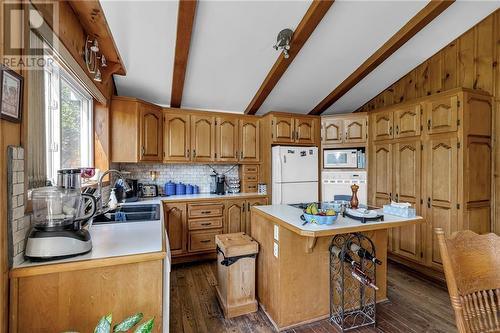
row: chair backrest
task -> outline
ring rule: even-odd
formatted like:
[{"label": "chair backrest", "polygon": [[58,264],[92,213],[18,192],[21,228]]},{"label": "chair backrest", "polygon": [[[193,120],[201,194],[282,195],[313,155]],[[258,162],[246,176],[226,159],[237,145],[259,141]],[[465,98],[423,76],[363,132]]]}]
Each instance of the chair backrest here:
[{"label": "chair backrest", "polygon": [[446,240],[442,228],[435,229],[440,249],[450,299],[455,312],[457,327],[460,332],[500,332],[500,237],[492,233],[480,235],[468,230],[455,233],[452,237]]},{"label": "chair backrest", "polygon": [[334,201],[350,201],[352,196],[350,195],[334,195]]}]

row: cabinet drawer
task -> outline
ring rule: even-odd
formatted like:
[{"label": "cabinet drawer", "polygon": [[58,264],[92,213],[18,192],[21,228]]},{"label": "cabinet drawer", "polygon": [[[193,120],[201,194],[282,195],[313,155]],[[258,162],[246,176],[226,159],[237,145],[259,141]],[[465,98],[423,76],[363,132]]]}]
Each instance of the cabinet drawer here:
[{"label": "cabinet drawer", "polygon": [[211,231],[194,231],[189,233],[189,252],[211,251],[216,249],[215,236],[222,233],[222,229],[218,229]]},{"label": "cabinet drawer", "polygon": [[243,181],[246,182],[258,182],[258,174],[248,174],[243,176]]},{"label": "cabinet drawer", "polygon": [[243,184],[242,188],[243,188],[242,192],[247,193],[256,193],[258,188],[258,183],[256,182],[243,182]]},{"label": "cabinet drawer", "polygon": [[189,230],[198,230],[205,229],[218,228],[222,228],[223,224],[223,220],[222,217],[217,218],[201,219],[189,220]]},{"label": "cabinet drawer", "polygon": [[216,204],[212,203],[209,203],[205,204],[189,204],[188,207],[188,217],[190,218],[213,217],[219,217],[223,215],[223,204],[219,203]]},{"label": "cabinet drawer", "polygon": [[258,173],[259,167],[258,165],[243,165],[243,172],[244,174],[251,173]]}]

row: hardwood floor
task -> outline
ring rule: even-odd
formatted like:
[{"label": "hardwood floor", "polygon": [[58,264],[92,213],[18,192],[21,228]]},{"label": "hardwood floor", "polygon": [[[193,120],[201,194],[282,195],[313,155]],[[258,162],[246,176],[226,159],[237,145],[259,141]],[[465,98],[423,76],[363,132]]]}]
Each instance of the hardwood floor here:
[{"label": "hardwood floor", "polygon": [[[273,328],[266,316],[261,310],[255,313],[231,319],[225,319],[219,306],[215,294],[215,286],[217,282],[215,261],[176,265],[172,267],[171,282],[170,333],[205,333],[232,332],[236,333],[265,332],[274,332]],[[456,332],[454,316],[446,289],[439,285],[410,273],[398,265],[389,263],[388,296],[391,301],[379,305],[377,309],[377,327],[366,328],[350,331],[367,333],[376,332],[404,333],[439,332]],[[287,330],[286,333],[314,333],[341,332],[326,320]]]}]

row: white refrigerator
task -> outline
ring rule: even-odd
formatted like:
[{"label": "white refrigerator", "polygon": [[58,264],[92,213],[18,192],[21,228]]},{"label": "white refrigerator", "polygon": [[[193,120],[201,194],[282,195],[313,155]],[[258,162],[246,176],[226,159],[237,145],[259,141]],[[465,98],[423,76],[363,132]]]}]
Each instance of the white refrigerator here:
[{"label": "white refrigerator", "polygon": [[274,146],[272,149],[272,204],[286,204],[318,202],[318,147],[302,147],[280,146]]}]

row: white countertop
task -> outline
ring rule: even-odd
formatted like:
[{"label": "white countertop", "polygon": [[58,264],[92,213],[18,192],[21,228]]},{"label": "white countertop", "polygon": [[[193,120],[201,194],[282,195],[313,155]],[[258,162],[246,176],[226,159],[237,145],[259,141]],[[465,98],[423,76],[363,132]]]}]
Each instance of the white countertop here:
[{"label": "white countertop", "polygon": [[200,194],[183,195],[161,196],[150,198],[142,198],[135,202],[124,203],[126,205],[141,204],[145,204],[160,203],[163,201],[192,201],[202,199],[212,199],[216,200],[219,199],[223,200],[232,199],[243,199],[249,197],[263,197],[267,196],[266,194],[252,193],[240,193],[220,195],[208,193],[198,193]]},{"label": "white countertop", "polygon": [[92,251],[86,254],[65,259],[41,262],[26,261],[12,268],[21,268],[42,265],[80,261],[101,259],[113,257],[142,254],[156,252],[161,252],[163,248],[162,240],[162,220],[155,221],[114,223],[94,225],[90,228],[90,232],[93,246]]},{"label": "white countertop", "polygon": [[280,220],[284,223],[288,225],[290,229],[305,235],[311,234],[312,235],[316,232],[329,231],[339,234],[344,233],[343,230],[347,230],[344,232],[352,232],[352,228],[358,228],[362,231],[373,229],[379,229],[390,228],[395,224],[405,223],[412,224],[423,219],[422,217],[418,216],[414,218],[406,218],[382,213],[381,209],[377,211],[384,215],[384,221],[370,221],[363,223],[357,220],[339,215],[336,221],[330,225],[321,225],[313,223],[308,223],[303,225],[304,221],[300,217],[303,213],[302,209],[301,209],[284,204],[280,205],[264,205],[252,207],[252,208],[263,212]]}]

